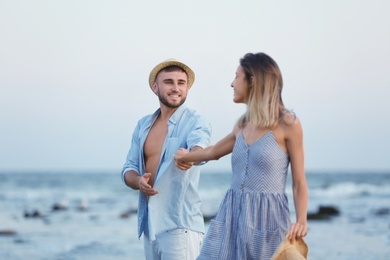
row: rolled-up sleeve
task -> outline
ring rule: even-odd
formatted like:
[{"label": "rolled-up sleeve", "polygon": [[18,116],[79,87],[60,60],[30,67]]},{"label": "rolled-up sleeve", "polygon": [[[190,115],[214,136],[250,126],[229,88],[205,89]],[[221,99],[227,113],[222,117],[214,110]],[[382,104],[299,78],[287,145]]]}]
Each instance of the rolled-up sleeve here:
[{"label": "rolled-up sleeve", "polygon": [[124,177],[125,173],[130,170],[133,170],[140,174],[140,141],[139,134],[140,124],[139,121],[134,131],[132,136],[131,145],[129,151],[127,155],[125,164],[123,166],[121,176],[123,182],[125,182]]},{"label": "rolled-up sleeve", "polygon": [[199,118],[197,118],[196,123],[194,128],[188,135],[187,140],[188,148],[191,149],[197,146],[202,147],[200,148],[205,148],[210,145],[211,132],[212,132],[211,124],[202,116],[199,116]]},{"label": "rolled-up sleeve", "polygon": [[[187,139],[188,149],[190,150],[196,147],[207,148],[210,144],[211,134],[212,130],[211,125],[203,116],[197,116],[200,118],[197,118],[195,128],[189,134]],[[202,165],[206,163],[207,163],[207,161],[203,161],[196,164],[198,165]]]}]

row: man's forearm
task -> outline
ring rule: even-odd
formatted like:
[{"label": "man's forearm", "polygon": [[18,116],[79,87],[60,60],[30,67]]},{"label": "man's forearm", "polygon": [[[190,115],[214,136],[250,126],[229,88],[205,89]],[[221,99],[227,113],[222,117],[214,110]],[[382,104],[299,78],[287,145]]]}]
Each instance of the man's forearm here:
[{"label": "man's forearm", "polygon": [[139,179],[140,177],[138,173],[132,170],[125,172],[124,177],[125,184],[131,188],[137,190],[139,190]]}]

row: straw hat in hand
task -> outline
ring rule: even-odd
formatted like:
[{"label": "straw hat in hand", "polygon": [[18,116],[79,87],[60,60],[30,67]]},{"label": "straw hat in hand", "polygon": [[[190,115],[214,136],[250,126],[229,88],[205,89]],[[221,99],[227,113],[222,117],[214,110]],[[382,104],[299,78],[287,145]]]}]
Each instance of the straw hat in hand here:
[{"label": "straw hat in hand", "polygon": [[274,254],[271,259],[274,260],[306,260],[308,256],[308,247],[304,240],[301,238],[296,239],[292,244],[289,239],[286,237],[279,246]]}]

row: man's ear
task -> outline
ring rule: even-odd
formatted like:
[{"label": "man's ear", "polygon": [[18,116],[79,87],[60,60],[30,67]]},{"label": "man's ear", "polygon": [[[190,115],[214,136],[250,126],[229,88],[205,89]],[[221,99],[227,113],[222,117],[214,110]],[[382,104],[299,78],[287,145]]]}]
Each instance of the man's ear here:
[{"label": "man's ear", "polygon": [[158,92],[158,87],[156,83],[154,82],[153,82],[152,86],[152,90],[156,95]]}]

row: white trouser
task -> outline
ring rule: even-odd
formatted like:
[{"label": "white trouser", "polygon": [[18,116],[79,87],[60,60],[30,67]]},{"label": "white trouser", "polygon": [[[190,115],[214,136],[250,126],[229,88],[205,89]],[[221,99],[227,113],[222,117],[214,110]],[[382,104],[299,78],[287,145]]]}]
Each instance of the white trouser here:
[{"label": "white trouser", "polygon": [[194,260],[200,253],[201,246],[203,241],[204,234],[202,233],[191,231],[187,229],[183,229],[179,228],[181,229],[177,229],[166,231],[156,236],[156,240],[150,241],[148,237],[144,235],[144,248],[145,256],[146,260]]}]

